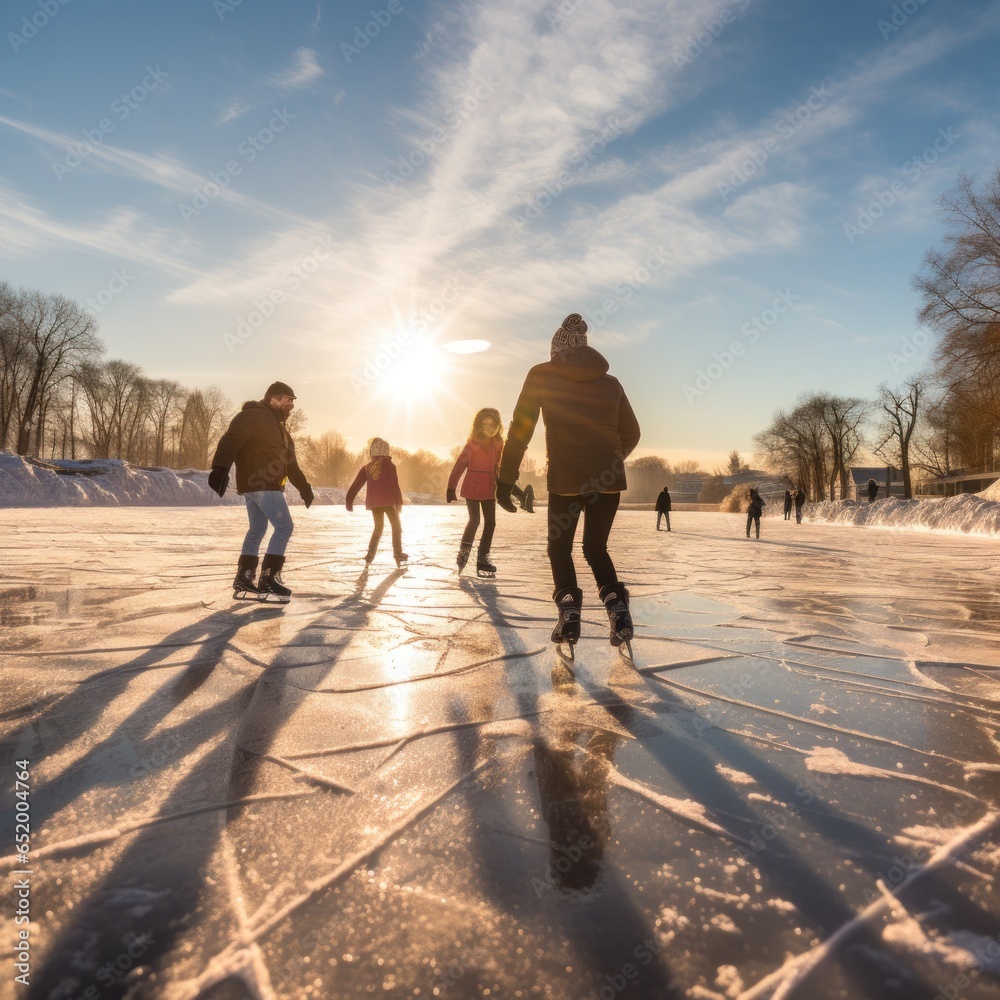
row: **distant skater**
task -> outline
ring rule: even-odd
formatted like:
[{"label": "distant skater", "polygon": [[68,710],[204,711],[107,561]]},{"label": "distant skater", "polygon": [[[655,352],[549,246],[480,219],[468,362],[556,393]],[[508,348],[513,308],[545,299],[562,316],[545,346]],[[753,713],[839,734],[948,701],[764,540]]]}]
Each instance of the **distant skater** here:
[{"label": "distant skater", "polygon": [[760,539],[760,522],[763,507],[766,503],[755,488],[750,488],[750,500],[747,511],[746,538],[750,537],[751,525],[755,525],[756,531],[756,538]]},{"label": "distant skater", "polygon": [[878,493],[879,488],[878,484],[874,478],[869,478],[867,485],[868,503],[873,503]]},{"label": "distant skater", "polygon": [[587,324],[579,314],[569,314],[551,339],[550,360],[535,366],[528,372],[515,408],[502,458],[496,495],[498,503],[510,512],[516,509],[510,499],[523,456],[541,414],[545,424],[548,492],[548,552],[554,583],[553,598],[560,614],[551,641],[573,645],[579,640],[582,599],[572,554],[574,538],[581,512],[584,520],[582,551],[592,570],[609,619],[611,644],[630,653],[633,625],[629,609],[629,594],[619,577],[606,547],[623,491],[627,488],[624,460],[636,448],[640,435],[638,422],[620,382],[608,373],[608,360],[587,344]]},{"label": "distant skater", "polygon": [[660,532],[660,521],[663,516],[666,520],[666,531],[671,531],[670,518],[670,514],[672,503],[668,488],[666,485],[662,490],[657,499],[655,508],[657,513],[656,524],[656,530]]},{"label": "distant skater", "polygon": [[[210,486],[221,498],[229,484],[229,470],[235,462],[237,491],[244,498],[249,520],[233,585],[235,598],[287,603],[292,592],[282,584],[280,573],[284,565],[286,547],[294,528],[284,492],[286,479],[297,488],[307,509],[314,500],[312,488],[297,463],[293,441],[284,425],[294,406],[295,394],[287,384],[275,381],[267,389],[262,400],[245,402],[218,443],[208,480]],[[259,580],[255,583],[260,548],[270,523],[273,529],[263,561]]]},{"label": "distant skater", "polygon": [[802,516],[802,508],[807,499],[806,494],[800,486],[794,495],[795,512],[796,518],[796,523],[800,524]]},{"label": "distant skater", "polygon": [[[497,476],[503,445],[502,426],[499,411],[493,408],[483,408],[476,413],[470,435],[455,463],[449,478],[446,495],[448,503],[457,502],[456,488],[463,474],[461,493],[466,502],[469,517],[461,539],[456,562],[460,573],[468,561],[482,513],[483,530],[477,554],[477,572],[480,577],[495,577],[496,568],[489,559],[495,527],[496,495]],[[529,484],[525,490],[515,488],[512,492],[519,500],[523,509],[533,514],[533,490]]]},{"label": "distant skater", "polygon": [[388,443],[377,437],[372,440],[369,448],[370,460],[360,469],[345,498],[346,509],[352,512],[354,500],[361,488],[367,484],[366,507],[372,513],[374,525],[365,561],[368,565],[373,561],[383,531],[385,518],[390,522],[394,558],[398,567],[408,560],[408,555],[402,551],[400,514],[403,502],[396,469],[389,454],[390,450]]},{"label": "distant skater", "polygon": [[786,489],[784,493],[784,520],[790,520],[793,503],[792,495],[790,490]]}]

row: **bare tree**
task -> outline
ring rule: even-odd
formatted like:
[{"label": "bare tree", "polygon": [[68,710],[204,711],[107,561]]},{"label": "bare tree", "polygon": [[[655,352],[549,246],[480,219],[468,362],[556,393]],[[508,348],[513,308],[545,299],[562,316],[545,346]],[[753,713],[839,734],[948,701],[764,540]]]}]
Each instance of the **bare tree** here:
[{"label": "bare tree", "polygon": [[227,416],[232,409],[232,404],[219,387],[213,385],[204,390],[193,390],[186,398],[182,413],[178,462],[179,466],[203,469],[208,465],[208,446],[222,434]]},{"label": "bare tree", "polygon": [[349,479],[353,474],[354,457],[348,448],[343,435],[335,431],[328,431],[315,439],[308,437],[302,440],[300,449],[315,485],[341,488],[346,487]]},{"label": "bare tree", "polygon": [[791,412],[777,411],[770,426],[755,436],[754,440],[763,459],[778,472],[804,488],[817,499],[825,500],[832,460],[832,445],[824,417],[826,407],[821,396],[813,395],[803,396]]},{"label": "bare tree", "polygon": [[174,380],[161,379],[148,382],[147,403],[153,439],[153,464],[157,466],[163,465],[167,430],[170,420],[176,413],[183,400],[184,390],[180,383]]},{"label": "bare tree", "polygon": [[18,410],[16,447],[19,454],[26,454],[31,446],[32,430],[35,437],[35,448],[39,448],[44,430],[44,414],[50,398],[59,385],[72,376],[80,364],[95,357],[104,348],[96,336],[97,323],[94,317],[68,298],[31,291],[21,297],[16,319],[21,328],[21,336],[26,339],[28,352],[27,373]]},{"label": "bare tree", "polygon": [[824,393],[814,397],[814,404],[828,436],[830,447],[829,497],[834,498],[838,483],[841,498],[847,497],[850,464],[861,444],[859,428],[868,413],[869,405],[865,400],[855,397],[839,397]]},{"label": "bare tree", "polygon": [[924,390],[923,383],[917,378],[904,384],[902,388],[893,390],[883,383],[880,387],[879,401],[883,412],[883,440],[874,450],[893,464],[898,462],[903,478],[905,498],[912,498],[911,463],[911,442],[920,412],[921,397]]}]

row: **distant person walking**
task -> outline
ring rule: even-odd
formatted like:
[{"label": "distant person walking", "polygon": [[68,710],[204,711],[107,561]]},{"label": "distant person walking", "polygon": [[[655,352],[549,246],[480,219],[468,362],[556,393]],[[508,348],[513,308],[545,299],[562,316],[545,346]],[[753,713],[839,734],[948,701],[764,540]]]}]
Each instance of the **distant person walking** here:
[{"label": "distant person walking", "polygon": [[[484,577],[495,577],[496,569],[489,557],[495,528],[496,492],[497,475],[503,446],[502,428],[499,411],[493,408],[483,408],[476,413],[470,435],[452,469],[447,486],[447,503],[456,502],[458,481],[463,476],[461,495],[466,501],[469,516],[462,537],[456,562],[460,573],[468,561],[482,513],[483,529],[477,556],[477,574]],[[533,514],[533,489],[529,484],[523,491],[515,486],[512,492],[520,501],[522,508]]]},{"label": "distant person walking", "polygon": [[784,493],[784,520],[788,520],[791,518],[791,514],[793,503],[792,495],[790,490],[786,489]]},{"label": "distant person walking", "polygon": [[756,532],[756,538],[760,539],[760,521],[763,507],[766,503],[755,488],[750,488],[750,501],[747,510],[746,537],[750,537],[751,526],[755,524]]},{"label": "distant person walking", "polygon": [[360,469],[345,498],[345,506],[348,511],[353,511],[353,502],[361,488],[367,485],[365,506],[373,515],[373,529],[365,559],[366,564],[373,562],[384,527],[384,520],[389,519],[394,557],[398,568],[409,559],[408,555],[402,551],[400,514],[403,502],[396,469],[390,456],[390,444],[377,436],[371,442],[369,449],[370,460]]},{"label": "distant person walking", "polygon": [[867,485],[868,502],[872,503],[875,499],[878,493],[879,488],[878,484],[874,478],[869,478]]},{"label": "distant person walking", "polygon": [[[314,500],[313,490],[297,464],[294,444],[284,424],[294,407],[295,394],[287,384],[277,381],[268,387],[261,401],[246,401],[218,443],[208,481],[214,491],[223,497],[229,482],[229,469],[236,464],[237,493],[244,497],[249,520],[233,585],[235,598],[287,603],[292,592],[282,584],[280,574],[285,561],[285,551],[294,527],[283,491],[288,480],[297,488],[307,509]],[[273,529],[263,561],[259,580],[255,583],[260,547],[269,523]]]},{"label": "distant person walking", "polygon": [[499,504],[510,512],[516,509],[510,498],[525,451],[532,437],[540,414],[544,418],[548,467],[548,552],[554,583],[553,598],[560,614],[551,641],[573,645],[579,639],[582,598],[572,554],[574,538],[581,512],[584,518],[583,553],[592,570],[609,619],[611,644],[617,647],[625,643],[629,653],[633,627],[629,609],[629,592],[620,581],[607,547],[622,492],[627,488],[624,460],[634,449],[640,437],[639,425],[620,381],[608,374],[608,360],[587,344],[587,324],[579,314],[568,315],[552,338],[549,361],[534,366],[527,375],[517,402],[502,456],[496,496]]},{"label": "distant person walking", "polygon": [[795,512],[796,518],[796,523],[800,524],[802,516],[802,508],[807,499],[806,494],[800,486],[794,495]]},{"label": "distant person walking", "polygon": [[672,503],[668,488],[665,486],[658,496],[656,503],[655,509],[657,513],[656,524],[656,530],[660,532],[660,521],[663,516],[666,520],[666,530],[671,532],[670,517],[670,512],[672,508]]}]

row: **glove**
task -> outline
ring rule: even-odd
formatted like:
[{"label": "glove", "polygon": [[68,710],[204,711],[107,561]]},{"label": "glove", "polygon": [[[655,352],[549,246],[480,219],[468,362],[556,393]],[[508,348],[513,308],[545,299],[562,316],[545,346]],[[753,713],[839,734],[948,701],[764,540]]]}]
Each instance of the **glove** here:
[{"label": "glove", "polygon": [[208,477],[208,486],[221,497],[223,497],[229,484],[229,479],[228,470],[224,467],[214,465]]},{"label": "glove", "polygon": [[456,492],[453,488],[447,488],[447,503],[457,502],[457,497]]},{"label": "glove", "polygon": [[310,485],[306,483],[303,488],[299,491],[305,506],[308,509],[314,501],[314,493]]},{"label": "glove", "polygon": [[507,511],[517,513],[517,508],[511,498],[513,484],[506,483],[498,481],[496,485],[496,499],[498,504]]}]

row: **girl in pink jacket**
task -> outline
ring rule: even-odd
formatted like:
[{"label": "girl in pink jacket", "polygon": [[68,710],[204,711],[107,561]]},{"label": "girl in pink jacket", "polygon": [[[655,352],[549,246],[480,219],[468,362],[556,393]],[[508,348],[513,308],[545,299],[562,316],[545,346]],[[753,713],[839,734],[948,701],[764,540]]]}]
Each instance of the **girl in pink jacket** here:
[{"label": "girl in pink jacket", "polygon": [[390,523],[394,556],[398,567],[408,560],[408,555],[401,550],[401,526],[399,516],[403,502],[396,469],[389,455],[390,448],[387,442],[377,437],[372,440],[369,448],[370,460],[360,469],[345,498],[346,509],[352,512],[354,500],[363,485],[367,485],[366,498],[366,508],[372,512],[374,524],[365,562],[371,564],[377,550],[386,517]]},{"label": "girl in pink jacket", "polygon": [[[480,577],[495,578],[496,568],[488,558],[495,528],[495,493],[498,469],[503,446],[502,426],[499,411],[493,408],[482,408],[475,414],[471,434],[454,465],[447,485],[447,499],[449,503],[457,501],[456,489],[461,475],[465,473],[460,495],[465,498],[469,517],[462,536],[457,561],[459,573],[467,563],[475,536],[480,524],[480,509],[484,525],[478,551],[477,572]],[[524,491],[515,490],[523,509],[533,512],[533,492],[530,484]]]}]

